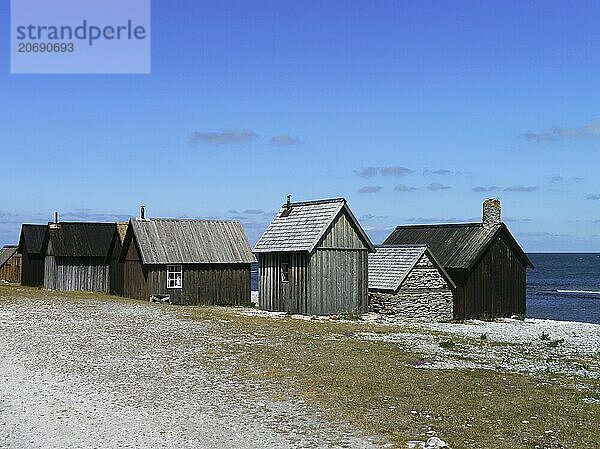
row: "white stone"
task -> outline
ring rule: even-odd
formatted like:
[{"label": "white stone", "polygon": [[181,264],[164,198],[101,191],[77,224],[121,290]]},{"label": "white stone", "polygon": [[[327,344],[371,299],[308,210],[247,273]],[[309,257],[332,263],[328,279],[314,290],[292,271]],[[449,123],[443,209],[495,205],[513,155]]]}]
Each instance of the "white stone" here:
[{"label": "white stone", "polygon": [[432,449],[444,448],[448,448],[448,445],[444,441],[437,437],[432,437],[427,440],[425,447],[427,449],[431,448]]}]

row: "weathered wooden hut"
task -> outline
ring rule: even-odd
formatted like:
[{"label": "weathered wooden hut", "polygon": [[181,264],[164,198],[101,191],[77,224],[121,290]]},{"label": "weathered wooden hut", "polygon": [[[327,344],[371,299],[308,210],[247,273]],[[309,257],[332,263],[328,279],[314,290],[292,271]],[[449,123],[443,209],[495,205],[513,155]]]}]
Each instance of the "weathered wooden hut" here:
[{"label": "weathered wooden hut", "polygon": [[44,256],[44,288],[59,291],[85,291],[110,292],[109,259],[109,249],[116,227],[115,223],[59,222],[48,223],[48,230],[42,248]]},{"label": "weathered wooden hut", "polygon": [[456,286],[449,276],[426,245],[390,245],[376,247],[376,252],[369,255],[369,290],[370,310],[375,312],[412,320],[447,321],[453,319],[453,290]]},{"label": "weathered wooden hut", "polygon": [[232,221],[166,219],[131,219],[125,235],[120,261],[124,263],[124,274],[123,295],[130,298],[146,300],[157,298],[177,304],[190,305],[245,304],[251,301],[250,276],[250,265],[256,261],[240,222]]},{"label": "weathered wooden hut", "polygon": [[42,286],[44,279],[44,257],[42,253],[42,246],[47,229],[47,225],[29,224],[23,224],[21,230],[19,242],[18,251],[22,256],[22,261],[21,284],[28,286]]},{"label": "weathered wooden hut", "polygon": [[399,226],[384,240],[384,245],[413,244],[424,244],[428,246],[457,286],[454,295],[454,318],[459,319],[483,317],[498,317],[516,315],[524,315],[526,311],[526,270],[534,266],[501,219],[500,201],[492,197],[483,203],[483,219],[481,223]]},{"label": "weathered wooden hut", "polygon": [[110,256],[109,270],[110,278],[110,292],[112,295],[123,296],[124,264],[120,259],[123,243],[128,225],[128,222],[118,222],[114,233],[109,252]]},{"label": "weathered wooden hut", "polygon": [[22,256],[18,252],[18,245],[6,245],[0,249],[0,280],[15,283],[21,283]]},{"label": "weathered wooden hut", "polygon": [[259,307],[268,310],[311,315],[320,315],[346,313],[360,313],[368,311],[368,254],[374,251],[374,247],[343,198],[292,203],[289,196],[287,201],[259,240],[254,249],[259,258]]}]

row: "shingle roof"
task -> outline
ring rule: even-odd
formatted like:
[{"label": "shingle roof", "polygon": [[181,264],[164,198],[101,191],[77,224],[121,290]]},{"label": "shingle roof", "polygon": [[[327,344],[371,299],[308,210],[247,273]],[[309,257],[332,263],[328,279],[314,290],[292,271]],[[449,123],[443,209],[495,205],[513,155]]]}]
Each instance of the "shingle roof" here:
[{"label": "shingle roof", "polygon": [[115,223],[64,222],[60,222],[58,227],[54,228],[49,225],[48,234],[44,242],[43,249],[45,251],[50,240],[52,247],[52,254],[58,257],[107,257],[109,252],[110,245],[115,231]]},{"label": "shingle roof", "polygon": [[46,233],[47,225],[33,224],[23,224],[21,230],[19,245],[19,250],[22,254],[25,248],[29,254],[41,254],[43,242]]},{"label": "shingle roof", "polygon": [[410,272],[425,253],[439,270],[448,283],[454,288],[454,283],[426,245],[391,245],[387,246],[377,246],[375,253],[369,255],[368,289],[397,291],[400,287]]},{"label": "shingle roof", "polygon": [[258,241],[254,248],[254,252],[276,252],[311,251],[315,248],[329,227],[343,208],[347,211],[351,220],[355,223],[357,229],[368,248],[373,249],[372,244],[351,212],[343,198],[333,199],[290,203],[291,209],[287,210],[286,203],[282,206],[280,211]]},{"label": "shingle roof", "polygon": [[239,221],[160,219],[149,219],[147,220],[131,220],[125,239],[123,252],[125,251],[133,235],[143,264],[184,264],[233,263],[246,264],[256,262],[245,233]]},{"label": "shingle roof", "polygon": [[410,271],[427,249],[427,245],[404,245],[402,246],[391,246],[387,247],[383,246],[376,247],[376,252],[368,255],[368,285],[369,289],[391,290],[396,291],[400,286]]},{"label": "shingle roof", "polygon": [[498,235],[504,234],[513,248],[527,267],[533,268],[532,264],[511,234],[503,223],[492,227],[484,227],[482,223],[468,223],[463,224],[420,225],[399,226],[384,240],[384,245],[423,244],[427,245],[440,262],[444,268],[471,269]]},{"label": "shingle roof", "polygon": [[0,249],[0,267],[2,267],[17,251],[18,247],[15,245],[6,245]]}]

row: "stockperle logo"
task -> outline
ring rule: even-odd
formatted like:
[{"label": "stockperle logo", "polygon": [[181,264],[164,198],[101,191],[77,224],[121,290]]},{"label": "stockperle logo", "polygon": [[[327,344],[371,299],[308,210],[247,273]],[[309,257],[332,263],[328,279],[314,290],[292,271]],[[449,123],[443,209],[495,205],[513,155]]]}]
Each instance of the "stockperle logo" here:
[{"label": "stockperle logo", "polygon": [[11,74],[35,73],[150,73],[150,0],[11,0]]}]

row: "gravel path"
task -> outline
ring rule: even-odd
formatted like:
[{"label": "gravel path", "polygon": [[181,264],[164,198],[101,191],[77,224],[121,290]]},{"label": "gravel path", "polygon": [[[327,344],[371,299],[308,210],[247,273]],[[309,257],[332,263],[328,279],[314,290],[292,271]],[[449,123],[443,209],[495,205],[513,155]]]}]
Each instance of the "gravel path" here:
[{"label": "gravel path", "polygon": [[245,345],[253,344],[253,336],[232,334],[230,326],[218,320],[197,321],[186,318],[184,308],[175,309],[141,302],[57,298],[23,299],[0,298],[0,448],[152,448],[156,447],[209,448],[376,447],[378,441],[360,435],[346,424],[332,422],[322,413],[301,402],[288,400],[273,401],[256,385],[238,379],[239,356]]}]

